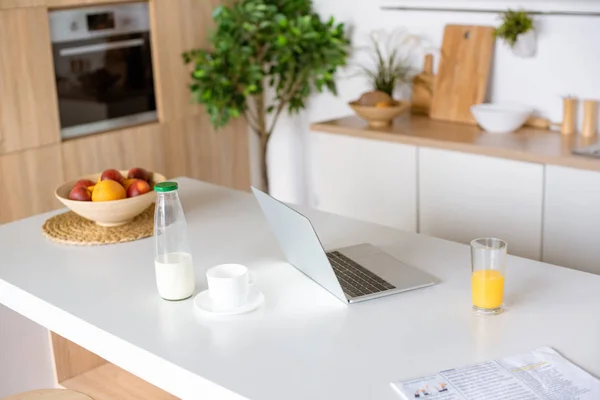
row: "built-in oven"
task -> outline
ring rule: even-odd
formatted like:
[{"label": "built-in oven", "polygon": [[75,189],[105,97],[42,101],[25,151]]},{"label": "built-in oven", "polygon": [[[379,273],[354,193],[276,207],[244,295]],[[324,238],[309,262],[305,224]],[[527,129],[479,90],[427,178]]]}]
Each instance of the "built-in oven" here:
[{"label": "built-in oven", "polygon": [[127,3],[116,5],[50,11],[50,27],[62,138],[65,139],[157,120],[151,56],[150,29],[147,3]]}]

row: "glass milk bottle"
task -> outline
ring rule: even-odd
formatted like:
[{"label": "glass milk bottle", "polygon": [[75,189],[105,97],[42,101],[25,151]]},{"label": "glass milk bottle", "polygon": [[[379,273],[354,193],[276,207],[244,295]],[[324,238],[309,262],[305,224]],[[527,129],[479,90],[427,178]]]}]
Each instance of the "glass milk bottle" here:
[{"label": "glass milk bottle", "polygon": [[187,225],[178,194],[178,184],[174,182],[163,182],[155,185],[154,189],[157,195],[154,222],[155,258],[155,270],[158,292],[163,299],[170,300],[181,300],[193,295],[195,287],[195,279],[187,229]]}]

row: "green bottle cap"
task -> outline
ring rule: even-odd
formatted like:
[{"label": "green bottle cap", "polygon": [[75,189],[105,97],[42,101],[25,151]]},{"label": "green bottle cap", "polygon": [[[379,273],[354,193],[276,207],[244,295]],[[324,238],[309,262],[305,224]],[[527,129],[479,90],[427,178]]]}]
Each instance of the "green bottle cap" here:
[{"label": "green bottle cap", "polygon": [[178,183],[176,182],[163,182],[155,184],[154,189],[157,192],[169,192],[174,191],[178,189]]}]

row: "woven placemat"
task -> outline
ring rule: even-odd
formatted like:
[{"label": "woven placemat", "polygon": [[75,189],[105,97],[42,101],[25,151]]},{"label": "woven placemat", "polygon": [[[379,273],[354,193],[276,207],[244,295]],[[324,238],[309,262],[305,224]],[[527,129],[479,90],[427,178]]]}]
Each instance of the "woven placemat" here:
[{"label": "woven placemat", "polygon": [[154,204],[153,204],[129,223],[115,227],[103,227],[78,215],[71,211],[54,216],[48,219],[43,225],[42,230],[45,236],[53,241],[65,244],[76,245],[100,245],[127,242],[145,238],[153,235]]}]

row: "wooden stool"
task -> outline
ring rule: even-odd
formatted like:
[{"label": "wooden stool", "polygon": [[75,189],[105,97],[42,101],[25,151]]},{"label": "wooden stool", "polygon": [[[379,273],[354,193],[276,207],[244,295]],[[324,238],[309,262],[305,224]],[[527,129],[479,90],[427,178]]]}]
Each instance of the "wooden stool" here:
[{"label": "wooden stool", "polygon": [[70,390],[56,389],[45,389],[43,390],[35,390],[13,395],[5,398],[2,400],[93,400],[92,398],[84,394],[74,391]]}]

